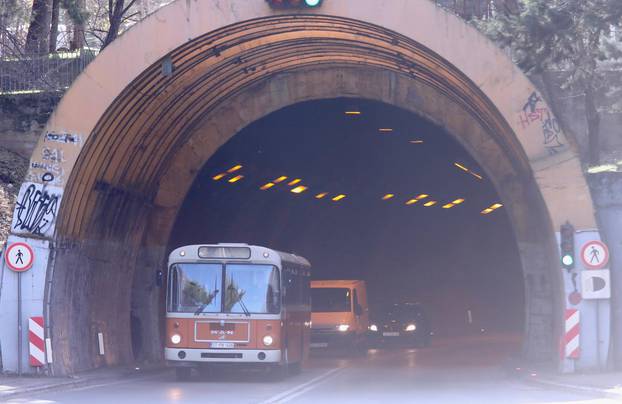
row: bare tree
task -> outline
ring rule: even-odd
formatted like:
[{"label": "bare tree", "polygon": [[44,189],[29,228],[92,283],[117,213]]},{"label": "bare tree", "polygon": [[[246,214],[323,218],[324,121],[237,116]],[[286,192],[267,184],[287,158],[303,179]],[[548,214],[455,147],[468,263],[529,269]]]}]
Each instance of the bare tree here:
[{"label": "bare tree", "polygon": [[33,0],[30,24],[25,45],[25,51],[29,54],[33,54],[38,55],[47,53],[49,49],[49,39],[51,16],[51,0]]},{"label": "bare tree", "polygon": [[136,1],[137,0],[130,0],[125,7],[125,0],[108,0],[108,12],[109,28],[106,36],[103,42],[101,49],[103,49],[110,44],[113,40],[117,38],[120,32],[120,29],[125,19],[128,19],[127,14]]}]

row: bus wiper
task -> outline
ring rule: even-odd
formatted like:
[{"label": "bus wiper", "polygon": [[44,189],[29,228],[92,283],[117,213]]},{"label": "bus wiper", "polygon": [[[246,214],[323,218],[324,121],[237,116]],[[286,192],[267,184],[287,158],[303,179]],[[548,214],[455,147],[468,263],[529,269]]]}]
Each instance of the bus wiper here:
[{"label": "bus wiper", "polygon": [[244,314],[248,317],[252,316],[251,315],[245,304],[244,304],[242,296],[239,297],[239,302],[241,307],[243,310]]},{"label": "bus wiper", "polygon": [[210,293],[210,295],[208,295],[207,302],[201,305],[194,313],[194,315],[198,315],[202,313],[205,308],[210,304],[217,295],[219,291],[218,289],[215,289],[213,293]]}]

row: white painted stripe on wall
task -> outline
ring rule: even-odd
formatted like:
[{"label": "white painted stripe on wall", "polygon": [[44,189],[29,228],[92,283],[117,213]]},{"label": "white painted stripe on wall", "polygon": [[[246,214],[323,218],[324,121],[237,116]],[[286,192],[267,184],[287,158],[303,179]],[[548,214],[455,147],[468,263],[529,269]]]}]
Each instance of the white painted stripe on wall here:
[{"label": "white painted stripe on wall", "polygon": [[51,339],[50,338],[46,338],[45,341],[46,350],[47,362],[48,363],[50,364],[53,363],[53,357],[52,350]]}]

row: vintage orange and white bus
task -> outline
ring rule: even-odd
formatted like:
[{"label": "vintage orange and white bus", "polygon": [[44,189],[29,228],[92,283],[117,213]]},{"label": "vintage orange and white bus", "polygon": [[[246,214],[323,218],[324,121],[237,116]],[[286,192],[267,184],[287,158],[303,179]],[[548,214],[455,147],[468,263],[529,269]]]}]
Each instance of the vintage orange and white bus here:
[{"label": "vintage orange and white bus", "polygon": [[218,244],[214,245],[189,245],[178,248],[170,253],[168,267],[165,358],[168,364],[175,367],[178,379],[183,380],[190,376],[192,368],[208,367],[215,364],[261,364],[279,373],[283,370],[298,370],[308,356],[310,340],[310,263],[302,257],[262,247],[243,244]]}]

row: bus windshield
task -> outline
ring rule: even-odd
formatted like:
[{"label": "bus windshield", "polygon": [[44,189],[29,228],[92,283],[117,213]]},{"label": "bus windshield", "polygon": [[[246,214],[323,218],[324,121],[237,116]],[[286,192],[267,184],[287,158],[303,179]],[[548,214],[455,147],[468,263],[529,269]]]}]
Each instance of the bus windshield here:
[{"label": "bus windshield", "polygon": [[351,293],[349,288],[311,288],[312,306],[312,312],[351,312]]},{"label": "bus windshield", "polygon": [[269,313],[274,314],[279,313],[280,309],[279,298],[279,279],[277,270],[273,265],[229,264],[226,267],[225,289],[223,311],[227,313]]},{"label": "bus windshield", "polygon": [[280,299],[279,276],[277,268],[271,265],[237,264],[229,264],[225,266],[221,264],[179,263],[171,266],[171,279],[168,300],[169,311],[174,312],[197,313],[215,313],[274,314],[280,313]]}]

